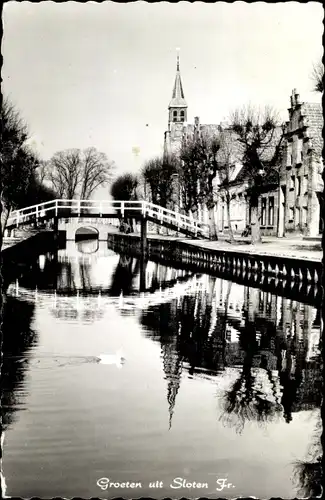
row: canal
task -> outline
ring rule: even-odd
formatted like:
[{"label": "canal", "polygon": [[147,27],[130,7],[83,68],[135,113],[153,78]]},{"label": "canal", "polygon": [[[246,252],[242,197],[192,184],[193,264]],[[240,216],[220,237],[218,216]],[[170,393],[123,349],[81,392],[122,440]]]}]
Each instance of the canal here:
[{"label": "canal", "polygon": [[319,494],[322,425],[320,411],[322,388],[320,346],[320,311],[311,305],[222,279],[149,261],[145,269],[144,286],[141,292],[141,264],[137,258],[116,253],[97,241],[67,242],[66,249],[40,256],[8,286],[3,319],[3,483],[9,496],[50,498],[54,497],[195,498],[236,498],[243,496],[291,498]]}]

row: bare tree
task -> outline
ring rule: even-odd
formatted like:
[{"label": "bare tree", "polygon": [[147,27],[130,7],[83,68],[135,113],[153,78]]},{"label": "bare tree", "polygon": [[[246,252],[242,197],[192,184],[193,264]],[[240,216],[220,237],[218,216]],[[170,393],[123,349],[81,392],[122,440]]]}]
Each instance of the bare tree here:
[{"label": "bare tree", "polygon": [[74,199],[80,197],[80,199],[89,199],[98,187],[106,185],[111,177],[113,164],[109,162],[105,153],[98,152],[95,148],[89,148],[83,151],[77,149],[73,149],[57,152],[49,161],[47,165],[47,177],[60,198]]},{"label": "bare tree", "polygon": [[232,198],[231,189],[231,184],[233,173],[236,167],[236,163],[241,160],[242,154],[240,144],[237,139],[237,137],[233,130],[229,129],[223,129],[220,125],[219,130],[219,149],[217,155],[218,168],[219,192],[224,192],[225,194],[230,242],[234,242],[234,239],[231,221],[231,202]]},{"label": "bare tree", "polygon": [[313,90],[316,92],[322,93],[324,90],[324,85],[323,81],[324,77],[324,66],[321,60],[319,62],[313,65],[313,69],[311,75],[311,79],[313,82],[313,86],[314,86]]},{"label": "bare tree", "polygon": [[113,164],[108,162],[107,156],[104,153],[98,152],[94,147],[86,149],[83,153],[82,181],[81,188],[81,199],[89,199],[93,193],[98,187],[107,185],[112,176]]},{"label": "bare tree", "polygon": [[137,196],[138,178],[134,174],[126,173],[116,178],[112,185],[111,184],[110,192],[113,198],[118,201],[120,200],[125,201],[137,200]]},{"label": "bare tree", "polygon": [[172,155],[163,155],[165,156],[155,158],[146,162],[142,170],[142,175],[147,185],[149,185],[152,202],[166,208],[173,201],[174,181],[174,176],[177,175],[178,169],[178,163],[176,157]]},{"label": "bare tree", "polygon": [[48,166],[48,162],[40,159],[39,164],[35,172],[38,180],[42,185],[49,177]]},{"label": "bare tree", "polygon": [[1,167],[0,178],[0,189],[1,205],[0,209],[1,227],[1,239],[0,243],[2,244],[2,238],[11,210],[16,207],[25,205],[23,199],[29,184],[32,179],[39,160],[32,150],[29,149],[26,143],[28,136],[28,128],[21,117],[19,113],[8,99],[3,99],[1,106],[2,136]]},{"label": "bare tree", "polygon": [[216,202],[214,194],[214,180],[216,177],[218,169],[217,154],[220,147],[218,137],[214,135],[202,134],[198,134],[194,133],[193,136],[185,139],[182,144],[180,154],[181,164],[179,168],[179,174],[183,206],[186,213],[192,213],[193,217],[197,218],[199,206],[203,204],[207,206],[209,213],[210,237],[216,240],[217,234],[216,223],[214,217],[214,209]]},{"label": "bare tree", "polygon": [[[138,176],[128,173],[126,173],[116,178],[112,184],[110,188],[110,192],[112,197],[117,201],[134,201],[138,199],[137,190],[139,183]],[[125,223],[129,225],[129,229],[133,231],[133,222],[132,218],[128,218],[128,223],[126,217],[124,221],[121,216],[120,223],[120,230],[123,232],[127,231],[128,229],[125,225]]]},{"label": "bare tree", "polygon": [[48,167],[48,171],[49,179],[52,184],[54,189],[60,198],[73,199],[77,197],[77,190],[82,181],[82,175],[81,152],[77,149],[69,149],[69,150],[58,152],[49,160]]},{"label": "bare tree", "polygon": [[249,199],[251,214],[251,235],[253,244],[261,240],[258,206],[259,196],[264,192],[269,191],[271,185],[278,185],[279,171],[281,160],[283,137],[283,127],[279,123],[276,113],[271,108],[267,107],[262,111],[249,107],[243,107],[242,109],[235,111],[231,117],[231,122],[233,130],[237,134],[239,143],[243,146],[243,164],[247,178],[248,184],[247,194]]}]

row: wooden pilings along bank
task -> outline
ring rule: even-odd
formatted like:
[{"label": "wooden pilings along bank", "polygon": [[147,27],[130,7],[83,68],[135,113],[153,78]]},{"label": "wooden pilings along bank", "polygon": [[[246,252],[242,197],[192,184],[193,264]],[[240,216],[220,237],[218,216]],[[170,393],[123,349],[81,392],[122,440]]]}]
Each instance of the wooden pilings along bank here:
[{"label": "wooden pilings along bank", "polygon": [[151,238],[147,238],[145,255],[143,251],[142,237],[136,235],[110,234],[108,238],[108,243],[111,248],[119,252],[132,253],[144,259],[157,260],[164,263],[209,274],[215,274],[244,284],[249,282],[256,286],[272,288],[275,293],[284,288],[289,289],[297,288],[302,292],[310,295],[311,303],[315,296],[321,294],[322,276],[322,265],[321,261],[262,254],[216,249],[205,248],[182,240]]}]

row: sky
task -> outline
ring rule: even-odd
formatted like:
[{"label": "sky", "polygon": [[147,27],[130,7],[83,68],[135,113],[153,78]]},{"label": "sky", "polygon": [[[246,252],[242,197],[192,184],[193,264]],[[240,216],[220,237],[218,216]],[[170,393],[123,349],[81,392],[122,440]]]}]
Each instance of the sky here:
[{"label": "sky", "polygon": [[17,107],[29,126],[33,144],[43,159],[49,159],[55,152],[70,148],[84,148],[92,146],[106,153],[109,159],[115,162],[117,173],[136,172],[149,159],[162,153],[164,133],[168,124],[168,105],[171,98],[176,69],[176,48],[180,48],[180,68],[185,96],[188,106],[188,123],[192,123],[198,115],[201,123],[218,123],[226,120],[232,110],[249,103],[259,106],[271,105],[278,111],[282,119],[286,121],[290,94],[295,87],[304,102],[321,102],[321,95],[312,91],[311,73],[313,65],[322,58],[323,8],[318,2],[301,3],[291,2],[272,4],[257,2],[250,4],[244,2],[224,3],[180,2],[176,4],[165,2],[150,4],[141,1],[127,4],[107,1],[103,3],[51,2],[9,2],[4,5],[2,54],[4,58],[2,91]]}]

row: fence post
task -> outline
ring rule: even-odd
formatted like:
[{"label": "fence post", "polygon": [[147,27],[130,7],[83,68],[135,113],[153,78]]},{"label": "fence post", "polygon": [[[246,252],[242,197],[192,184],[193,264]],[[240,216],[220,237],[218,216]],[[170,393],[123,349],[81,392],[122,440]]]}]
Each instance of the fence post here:
[{"label": "fence post", "polygon": [[55,216],[59,215],[58,214],[58,200],[55,200]]},{"label": "fence post", "polygon": [[38,220],[39,216],[39,208],[37,204],[36,209],[36,217]]},{"label": "fence post", "polygon": [[121,215],[123,219],[124,217],[124,201],[122,201],[121,204]]},{"label": "fence post", "polygon": [[141,254],[142,258],[146,258],[147,252],[147,221],[145,217],[146,216],[142,216],[141,221]]},{"label": "fence post", "polygon": [[78,216],[80,216],[81,210],[81,202],[82,201],[78,200],[78,205],[77,210]]},{"label": "fence post", "polygon": [[99,209],[99,214],[101,218],[102,216],[102,202],[100,202]]},{"label": "fence post", "polygon": [[145,255],[143,253],[140,258],[140,282],[139,291],[141,292],[145,292],[146,290],[146,274],[147,260]]},{"label": "fence post", "polygon": [[16,225],[17,229],[19,225],[19,213],[21,212],[17,211],[16,221]]}]

